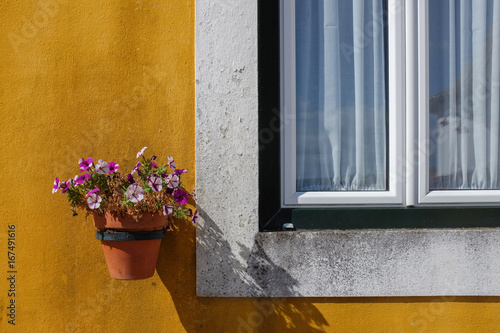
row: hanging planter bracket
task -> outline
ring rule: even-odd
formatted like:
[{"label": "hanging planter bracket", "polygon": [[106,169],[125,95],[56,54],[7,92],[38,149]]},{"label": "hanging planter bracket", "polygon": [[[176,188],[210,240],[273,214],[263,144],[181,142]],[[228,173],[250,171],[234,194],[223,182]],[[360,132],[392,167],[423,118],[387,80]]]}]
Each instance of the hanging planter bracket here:
[{"label": "hanging planter bracket", "polygon": [[154,231],[127,232],[121,231],[117,231],[110,229],[102,231],[96,229],[96,239],[100,240],[111,241],[133,241],[142,240],[163,239],[165,236],[165,229]]}]

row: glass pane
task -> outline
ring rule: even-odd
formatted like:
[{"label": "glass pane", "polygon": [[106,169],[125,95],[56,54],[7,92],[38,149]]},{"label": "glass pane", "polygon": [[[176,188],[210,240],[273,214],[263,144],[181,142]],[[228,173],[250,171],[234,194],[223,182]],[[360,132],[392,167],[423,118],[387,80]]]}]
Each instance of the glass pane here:
[{"label": "glass pane", "polygon": [[377,191],[387,190],[387,116],[386,29],[385,0],[296,0],[296,69],[297,77],[296,87],[297,178],[297,191]]},{"label": "glass pane", "polygon": [[429,0],[429,138],[430,148],[429,183],[430,189],[499,189],[499,140],[500,118],[500,1],[486,0]]}]

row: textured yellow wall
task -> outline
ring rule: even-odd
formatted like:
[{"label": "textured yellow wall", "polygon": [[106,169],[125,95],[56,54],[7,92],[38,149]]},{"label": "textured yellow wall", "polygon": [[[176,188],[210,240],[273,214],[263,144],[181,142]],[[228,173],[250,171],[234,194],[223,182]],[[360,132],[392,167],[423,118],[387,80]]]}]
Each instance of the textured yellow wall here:
[{"label": "textured yellow wall", "polygon": [[[1,0],[0,5],[0,110],[1,114],[0,149],[0,212],[1,230],[0,309],[1,331],[14,332],[393,332],[500,332],[500,298],[389,298],[385,299],[319,298],[275,299],[197,298],[195,294],[195,231],[193,226],[185,225],[170,233],[163,243],[155,277],[141,281],[117,281],[109,279],[105,262],[91,222],[86,223],[83,214],[73,218],[62,195],[50,193],[55,175],[67,179],[76,175],[78,158],[91,156],[120,162],[122,168],[132,168],[137,150],[144,146],[160,156],[173,155],[179,165],[190,171],[184,179],[188,188],[194,187],[194,0],[168,1],[129,1],[115,0],[72,2],[68,0],[16,1]],[[8,324],[7,225],[16,225],[16,326]]]}]

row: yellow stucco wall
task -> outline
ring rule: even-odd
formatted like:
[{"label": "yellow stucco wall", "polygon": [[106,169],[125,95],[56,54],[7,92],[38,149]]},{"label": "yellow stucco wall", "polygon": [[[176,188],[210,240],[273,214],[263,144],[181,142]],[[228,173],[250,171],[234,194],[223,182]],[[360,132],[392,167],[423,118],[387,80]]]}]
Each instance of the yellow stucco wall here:
[{"label": "yellow stucco wall", "polygon": [[[2,0],[0,4],[0,110],[1,114],[0,149],[0,219],[1,223],[0,316],[1,332],[287,332],[500,332],[500,298],[318,298],[277,299],[197,298],[195,294],[195,261],[194,226],[186,225],[168,234],[162,246],[156,274],[153,278],[140,281],[118,281],[110,279],[91,221],[85,222],[83,214],[73,218],[62,195],[50,193],[55,175],[67,179],[77,173],[78,158],[91,156],[120,162],[122,168],[132,168],[136,151],[144,146],[160,156],[173,155],[178,165],[191,171],[183,178],[188,189],[194,187],[194,0],[164,1],[133,1],[113,0],[76,2],[67,0],[18,1]],[[16,325],[9,325],[7,242],[9,225],[16,226],[16,279],[15,283]]]}]

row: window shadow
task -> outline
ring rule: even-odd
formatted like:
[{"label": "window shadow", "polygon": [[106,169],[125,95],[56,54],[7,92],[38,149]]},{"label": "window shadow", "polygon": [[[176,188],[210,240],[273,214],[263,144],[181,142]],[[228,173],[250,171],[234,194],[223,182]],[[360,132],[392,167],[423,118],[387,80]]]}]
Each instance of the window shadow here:
[{"label": "window shadow", "polygon": [[[200,217],[204,221],[197,226],[200,230],[198,248],[196,244],[196,227],[189,223],[180,223],[177,229],[167,233],[161,247],[157,270],[162,282],[170,294],[183,327],[188,332],[271,332],[275,331],[306,332],[325,332],[333,328],[315,304],[371,303],[376,304],[390,303],[421,304],[464,302],[500,303],[500,297],[475,297],[453,296],[409,297],[287,297],[198,297],[196,293],[196,253],[211,252],[213,258],[228,262],[232,272],[223,271],[222,267],[211,274],[214,281],[231,279],[236,275],[243,286],[256,295],[268,293],[283,294],[297,294],[295,288],[298,282],[283,269],[272,261],[260,245],[256,243],[250,248],[240,243],[236,244],[237,249],[232,249],[224,233],[206,213],[199,208]],[[266,281],[280,281],[280,288],[270,292]],[[243,262],[237,258],[247,258]]]},{"label": "window shadow", "polygon": [[[293,298],[263,297],[198,297],[196,293],[196,253],[211,252],[211,257],[226,263],[210,274],[218,285],[236,276],[244,289],[255,295],[264,294],[266,278],[260,278],[260,273],[281,279],[283,288],[292,290],[297,283],[286,271],[272,262],[259,245],[255,244],[252,249],[237,243],[238,249],[233,250],[222,231],[202,208],[198,207],[199,216],[203,221],[199,224],[198,243],[196,245],[196,227],[188,223],[179,223],[178,227],[167,234],[162,243],[157,266],[157,271],[163,283],[170,293],[182,325],[187,332],[271,332],[275,330],[299,332],[326,332],[329,323],[315,306],[306,302],[302,303],[293,302]],[[224,271],[224,267],[230,267],[231,271]],[[247,258],[243,263],[239,258]],[[276,290],[277,296],[282,290]]]}]

